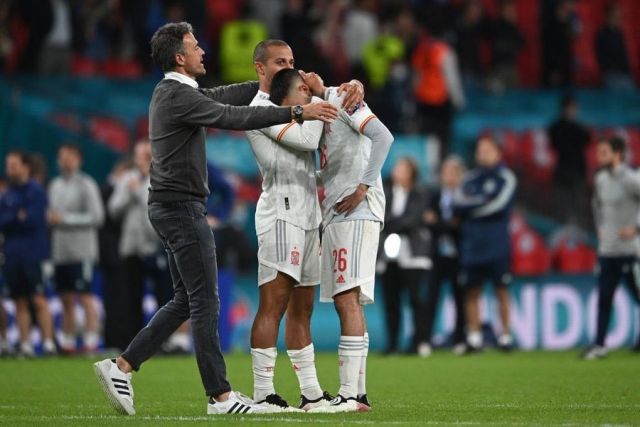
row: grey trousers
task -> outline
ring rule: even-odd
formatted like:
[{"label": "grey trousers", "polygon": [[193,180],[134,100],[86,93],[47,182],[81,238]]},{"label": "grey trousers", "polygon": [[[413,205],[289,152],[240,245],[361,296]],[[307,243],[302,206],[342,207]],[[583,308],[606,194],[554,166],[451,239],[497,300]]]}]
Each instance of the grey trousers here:
[{"label": "grey trousers", "polygon": [[219,302],[217,283],[217,270],[214,238],[206,219],[206,208],[202,202],[172,202],[168,203],[150,203],[149,208],[149,216],[151,223],[159,236],[167,253],[174,290],[174,298],[157,311],[146,327],[136,335],[122,356],[137,371],[141,364],[157,352],[164,341],[186,320],[190,318],[197,362],[202,382],[208,396],[215,396],[231,390],[230,386],[226,378],[226,367],[220,345],[218,332]]}]

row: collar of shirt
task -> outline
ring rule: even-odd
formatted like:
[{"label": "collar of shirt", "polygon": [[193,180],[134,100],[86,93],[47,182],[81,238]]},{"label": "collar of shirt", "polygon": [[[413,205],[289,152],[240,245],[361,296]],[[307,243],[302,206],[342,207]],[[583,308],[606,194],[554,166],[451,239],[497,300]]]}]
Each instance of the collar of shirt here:
[{"label": "collar of shirt", "polygon": [[270,94],[267,93],[260,90],[258,90],[257,94],[257,98],[258,97],[261,99],[269,100],[270,98]]},{"label": "collar of shirt", "polygon": [[165,79],[170,79],[175,80],[181,83],[186,84],[194,88],[198,88],[198,83],[193,79],[183,74],[174,71],[170,71],[170,72],[165,73]]},{"label": "collar of shirt", "polygon": [[402,215],[405,211],[408,197],[408,192],[402,186],[398,185],[393,185],[392,190],[393,194],[392,201],[391,213],[394,217]]}]

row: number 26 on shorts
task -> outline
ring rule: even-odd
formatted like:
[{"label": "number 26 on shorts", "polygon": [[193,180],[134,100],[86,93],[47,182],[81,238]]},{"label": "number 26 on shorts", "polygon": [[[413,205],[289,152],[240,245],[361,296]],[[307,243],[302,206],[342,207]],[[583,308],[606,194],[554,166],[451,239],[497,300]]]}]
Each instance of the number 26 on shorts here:
[{"label": "number 26 on shorts", "polygon": [[332,250],[333,261],[334,259],[333,268],[333,272],[344,272],[347,267],[347,248],[340,248]]}]

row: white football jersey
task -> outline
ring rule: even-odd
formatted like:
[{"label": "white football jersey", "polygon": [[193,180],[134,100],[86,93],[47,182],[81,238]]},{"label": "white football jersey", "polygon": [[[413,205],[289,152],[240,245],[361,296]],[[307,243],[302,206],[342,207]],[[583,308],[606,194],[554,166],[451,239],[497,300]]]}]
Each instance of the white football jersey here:
[{"label": "white football jersey", "polygon": [[348,112],[341,108],[344,93],[338,97],[337,88],[332,87],[327,90],[326,97],[328,101],[339,109],[338,119],[326,127],[320,143],[320,158],[321,178],[325,191],[325,198],[323,202],[323,223],[327,224],[331,222],[352,219],[368,219],[384,222],[385,200],[381,177],[379,176],[375,185],[370,187],[367,193],[366,203],[362,203],[347,217],[337,214],[334,209],[335,204],[354,191],[360,183],[368,164],[371,149],[372,141],[361,133],[364,129],[368,122],[376,117],[364,101],[357,105],[352,111]]},{"label": "white football jersey", "polygon": [[[315,152],[318,147],[324,124],[320,121],[305,121],[302,125],[294,122],[246,132],[263,178],[261,195],[256,208],[255,220],[257,235],[270,230],[278,219],[289,223],[306,230],[318,228],[321,221],[321,210],[317,194],[315,167]],[[250,106],[274,106],[267,93],[259,91]],[[314,103],[321,100],[314,98]]]}]

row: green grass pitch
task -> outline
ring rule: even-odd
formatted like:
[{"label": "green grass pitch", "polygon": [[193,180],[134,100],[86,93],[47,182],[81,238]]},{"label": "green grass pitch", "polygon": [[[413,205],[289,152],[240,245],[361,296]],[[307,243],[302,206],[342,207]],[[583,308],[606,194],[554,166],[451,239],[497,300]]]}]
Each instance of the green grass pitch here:
[{"label": "green grass pitch", "polygon": [[[118,416],[109,406],[93,375],[92,359],[82,358],[69,359],[61,358],[30,360],[0,359],[0,425],[82,425],[194,425],[216,423],[220,425],[294,425],[298,424],[343,425],[584,425],[640,425],[640,355],[618,350],[604,360],[588,362],[578,360],[575,352],[501,354],[492,352],[466,357],[455,357],[449,353],[439,352],[427,359],[405,356],[385,357],[371,354],[368,365],[368,390],[373,409],[371,413],[326,415],[322,414],[286,414],[254,416],[207,416],[205,399],[193,357],[168,358],[156,357],[147,362],[134,378],[137,415],[130,417]],[[247,394],[251,392],[252,382],[249,355],[227,355],[229,378],[235,388]],[[276,388],[291,404],[298,401],[297,381],[285,355],[281,352],[276,370]],[[337,390],[337,355],[326,353],[317,355],[317,367],[322,386],[333,393]]]}]

